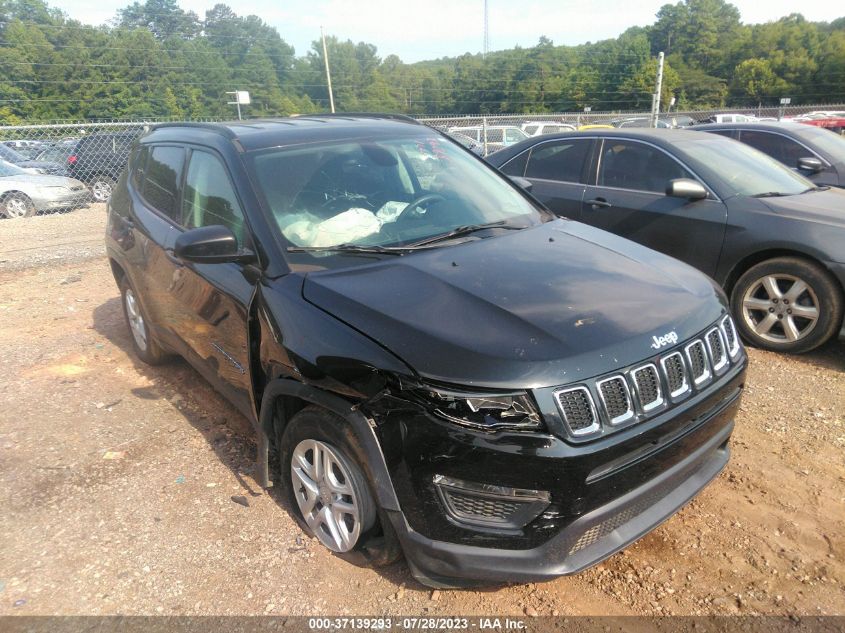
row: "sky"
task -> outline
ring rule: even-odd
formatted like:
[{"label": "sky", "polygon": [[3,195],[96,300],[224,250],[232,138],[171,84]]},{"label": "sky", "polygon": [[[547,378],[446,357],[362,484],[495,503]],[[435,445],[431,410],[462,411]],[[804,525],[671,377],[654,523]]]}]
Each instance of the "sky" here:
[{"label": "sky", "polygon": [[[362,41],[376,45],[381,56],[396,54],[406,62],[480,52],[483,46],[483,0],[251,0],[246,2],[230,0],[179,0],[183,10],[193,10],[202,18],[207,9],[219,2],[227,3],[239,15],[255,14],[277,29],[284,40],[295,47],[297,55],[304,55],[319,36],[321,26],[330,34],[344,40]],[[599,3],[570,0],[488,0],[490,50],[508,49],[516,45],[532,47],[543,34],[559,45],[573,45],[615,37],[631,26],[644,26],[654,22],[656,11],[669,0],[603,0]],[[131,0],[48,0],[49,4],[66,12],[70,17],[89,24],[102,24],[113,18]],[[734,0],[744,23],[758,23],[776,20],[798,10],[796,0]],[[845,8],[840,0],[816,0],[800,6],[800,12],[810,21],[829,21],[845,14]]]}]

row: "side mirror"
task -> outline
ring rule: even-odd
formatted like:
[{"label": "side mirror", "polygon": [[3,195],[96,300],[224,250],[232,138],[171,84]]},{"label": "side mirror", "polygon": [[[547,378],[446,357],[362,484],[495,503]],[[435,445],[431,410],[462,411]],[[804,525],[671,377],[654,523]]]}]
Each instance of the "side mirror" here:
[{"label": "side mirror", "polygon": [[708,197],[707,190],[698,182],[691,179],[681,178],[670,180],[666,188],[666,195],[672,197],[684,198],[690,200],[700,200]]},{"label": "side mirror", "polygon": [[176,240],[174,250],[174,255],[184,260],[196,263],[226,263],[230,262],[251,263],[256,259],[254,253],[246,249],[239,249],[237,238],[229,228],[221,225],[213,225],[189,230],[181,234]]},{"label": "side mirror", "polygon": [[824,166],[819,158],[811,157],[798,158],[797,165],[799,170],[815,173],[821,172],[824,168]]},{"label": "side mirror", "polygon": [[529,180],[525,178],[517,176],[510,176],[511,181],[518,186],[528,192],[532,192],[531,191],[533,187],[533,183]]}]

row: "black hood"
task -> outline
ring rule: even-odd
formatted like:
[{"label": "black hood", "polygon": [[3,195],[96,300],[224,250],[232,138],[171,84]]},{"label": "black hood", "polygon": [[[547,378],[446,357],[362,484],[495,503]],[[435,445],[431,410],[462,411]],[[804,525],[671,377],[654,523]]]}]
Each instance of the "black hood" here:
[{"label": "black hood", "polygon": [[503,388],[535,388],[558,385],[592,376],[653,356],[652,338],[674,331],[682,341],[701,331],[724,311],[720,292],[709,278],[683,263],[606,232],[575,222],[560,220],[529,229],[346,269],[308,274],[303,287],[304,298],[393,351],[425,379],[467,386]]}]

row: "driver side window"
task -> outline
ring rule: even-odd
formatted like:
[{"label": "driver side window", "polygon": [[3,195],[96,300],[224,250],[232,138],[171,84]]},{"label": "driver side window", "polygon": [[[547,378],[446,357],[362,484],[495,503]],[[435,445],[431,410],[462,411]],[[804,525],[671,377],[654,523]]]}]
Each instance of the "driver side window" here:
[{"label": "driver side window", "polygon": [[187,229],[215,225],[222,225],[232,230],[240,245],[244,245],[244,216],[226,169],[217,157],[207,152],[195,150],[191,154],[182,201],[182,223]]},{"label": "driver side window", "polygon": [[634,141],[606,139],[604,142],[598,176],[598,186],[658,193],[665,193],[668,182],[673,179],[688,178],[694,179],[693,175],[674,159],[655,147]]}]

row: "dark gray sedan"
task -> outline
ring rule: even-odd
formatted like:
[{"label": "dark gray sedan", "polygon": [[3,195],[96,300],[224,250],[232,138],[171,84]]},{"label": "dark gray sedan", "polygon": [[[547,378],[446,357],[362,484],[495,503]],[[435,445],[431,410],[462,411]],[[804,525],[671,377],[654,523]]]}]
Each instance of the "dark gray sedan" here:
[{"label": "dark gray sedan", "polygon": [[716,134],[679,130],[595,130],[529,139],[488,156],[486,160],[523,184],[553,212],[618,234],[689,263],[717,280],[727,290],[741,334],[751,343],[767,349],[796,353],[811,350],[833,337],[842,328],[845,279],[845,190],[818,186],[754,148]]},{"label": "dark gray sedan", "polygon": [[709,124],[696,127],[696,131],[706,131],[738,140],[759,150],[789,167],[798,171],[817,184],[841,187],[845,187],[845,137],[826,129],[798,123],[786,122],[750,123]]}]

